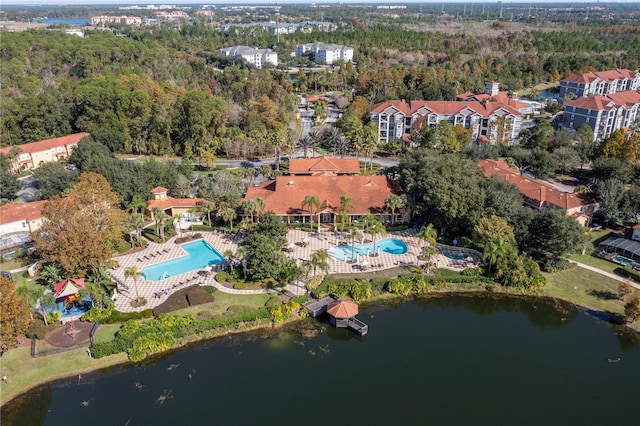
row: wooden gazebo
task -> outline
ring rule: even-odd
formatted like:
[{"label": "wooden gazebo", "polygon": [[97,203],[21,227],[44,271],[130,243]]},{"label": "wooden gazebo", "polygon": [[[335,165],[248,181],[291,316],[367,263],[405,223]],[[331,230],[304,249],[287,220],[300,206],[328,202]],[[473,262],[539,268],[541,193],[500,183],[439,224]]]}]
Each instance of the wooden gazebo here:
[{"label": "wooden gazebo", "polygon": [[348,327],[349,320],[358,314],[358,305],[354,302],[350,300],[338,300],[327,305],[327,313],[330,319],[330,323],[334,326],[344,328]]}]

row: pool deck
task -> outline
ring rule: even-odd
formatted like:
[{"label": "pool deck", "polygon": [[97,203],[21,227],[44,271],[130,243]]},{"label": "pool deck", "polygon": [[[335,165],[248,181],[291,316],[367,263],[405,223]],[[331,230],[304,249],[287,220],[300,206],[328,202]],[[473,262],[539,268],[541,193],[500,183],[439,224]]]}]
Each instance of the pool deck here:
[{"label": "pool deck", "polygon": [[[215,286],[219,291],[235,294],[263,294],[275,290],[236,290],[221,285],[214,278],[214,273],[225,266],[225,262],[213,266],[212,271],[208,274],[201,269],[174,276],[160,281],[149,281],[140,277],[136,284],[131,278],[125,279],[124,272],[127,267],[135,266],[140,270],[147,266],[185,256],[186,252],[176,243],[174,237],[163,244],[151,243],[143,250],[116,257],[119,266],[109,271],[113,280],[118,283],[118,291],[114,299],[116,309],[123,312],[139,311],[160,305],[175,291],[194,284]],[[413,265],[418,266],[424,263],[418,259],[422,246],[416,235],[418,229],[409,229],[404,231],[392,232],[384,237],[377,237],[377,241],[388,238],[398,239],[406,243],[409,250],[404,254],[397,255],[381,252],[378,256],[368,257],[362,255],[357,263],[349,263],[329,257],[328,262],[329,267],[327,273],[356,273],[388,269],[405,265]],[[329,231],[316,232],[312,233],[298,230],[289,230],[287,237],[288,243],[291,248],[286,254],[300,264],[306,264],[315,252],[326,250],[340,244],[349,243],[342,239],[340,234]],[[483,260],[481,254],[474,250],[437,244],[437,253],[433,260],[436,267],[459,271],[466,268],[479,266]],[[228,250],[236,252],[238,248],[238,241],[231,235],[215,232],[201,232],[204,239],[222,255]],[[306,294],[305,283],[299,280],[285,287],[286,290],[296,295]],[[137,308],[131,307],[130,303],[136,296],[136,285],[139,295],[147,300],[147,305]],[[468,254],[467,258],[460,260],[450,259],[442,254],[442,250]],[[370,235],[365,234],[365,238],[370,239]]]}]

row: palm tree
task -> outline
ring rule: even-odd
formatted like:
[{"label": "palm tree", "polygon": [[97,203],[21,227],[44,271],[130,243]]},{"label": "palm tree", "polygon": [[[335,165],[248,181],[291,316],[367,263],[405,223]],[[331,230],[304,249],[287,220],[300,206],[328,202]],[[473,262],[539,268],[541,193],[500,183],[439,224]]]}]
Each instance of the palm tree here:
[{"label": "palm tree", "polygon": [[381,220],[375,219],[370,222],[368,226],[368,231],[371,235],[373,242],[373,253],[376,253],[376,236],[383,236],[387,235],[386,227],[384,225]]},{"label": "palm tree", "polygon": [[159,224],[160,237],[163,242],[165,242],[165,225],[170,216],[163,211],[161,209],[155,216],[155,217]]},{"label": "palm tree", "polygon": [[338,152],[340,152],[341,158],[343,158],[347,151],[350,149],[351,145],[351,141],[343,134],[342,134],[336,143],[338,148]]},{"label": "palm tree", "polygon": [[316,272],[319,267],[324,272],[328,271],[329,267],[328,260],[330,256],[326,250],[323,250],[313,253],[310,259],[310,263],[313,269],[313,277],[315,282]]},{"label": "palm tree", "polygon": [[437,252],[434,247],[430,246],[424,246],[422,249],[421,255],[427,266],[427,273],[430,273],[431,265],[432,267],[432,263],[431,261],[433,257]]},{"label": "palm tree", "polygon": [[361,241],[362,241],[362,235],[360,231],[357,227],[354,226],[350,229],[348,237],[351,239],[351,251],[352,251],[351,256],[352,262],[354,259],[355,244],[356,240]]},{"label": "palm tree", "polygon": [[263,175],[265,178],[270,179],[271,179],[272,174],[273,170],[270,164],[261,164],[259,167],[259,173]]},{"label": "palm tree", "polygon": [[387,197],[385,201],[385,208],[391,210],[392,214],[392,224],[395,224],[396,216],[395,212],[398,209],[405,207],[407,203],[406,196],[402,195],[392,194]]},{"label": "palm tree", "polygon": [[503,271],[498,269],[498,265],[504,263],[507,257],[513,254],[515,250],[513,246],[501,236],[499,236],[486,245],[483,255],[484,260],[489,262],[489,273],[495,265],[496,272],[495,270],[496,275],[501,275]]},{"label": "palm tree", "polygon": [[223,208],[222,208],[220,212],[220,216],[225,222],[229,222],[230,230],[230,232],[233,232],[233,221],[236,217],[237,215],[235,207],[227,206]]},{"label": "palm tree", "polygon": [[428,247],[435,247],[437,243],[437,232],[432,223],[427,226],[423,226],[420,230],[416,235],[421,243],[426,241]]},{"label": "palm tree", "polygon": [[335,156],[337,151],[338,145],[338,140],[339,142],[341,136],[345,136],[344,135],[341,130],[335,127],[334,127],[326,134],[325,139],[326,142],[328,146],[330,146],[332,150],[332,154]]},{"label": "palm tree", "polygon": [[158,216],[159,214],[162,210],[161,209],[157,207],[153,207],[151,210],[155,223],[156,235],[159,235],[159,223]]},{"label": "palm tree", "polygon": [[[141,235],[142,229],[144,226],[144,219],[142,214],[138,213],[133,213],[131,216],[130,225],[134,228],[136,237],[136,239],[141,246],[141,241],[142,239]],[[135,244],[131,245],[135,246]]]},{"label": "palm tree", "polygon": [[144,216],[144,210],[147,204],[145,199],[144,196],[143,196],[139,194],[135,194],[132,198],[131,202],[128,206],[128,210],[133,213],[134,212],[140,213]]},{"label": "palm tree", "polygon": [[353,209],[355,207],[351,198],[348,194],[344,194],[339,197],[340,200],[338,208],[339,215],[338,215],[341,228],[341,232],[343,231],[348,221],[348,217],[347,213],[349,209]]},{"label": "palm tree", "polygon": [[253,200],[254,202],[254,212],[258,215],[262,214],[263,213],[266,206],[265,202],[263,199],[258,197]]},{"label": "palm tree", "polygon": [[213,200],[205,200],[202,205],[202,211],[206,213],[207,214],[208,224],[211,228],[212,224],[211,217],[211,213],[213,213],[217,210],[218,206],[216,204]]},{"label": "palm tree", "polygon": [[312,142],[311,141],[312,147],[312,157],[314,156],[315,148],[316,144],[321,140],[321,136],[319,132],[315,129],[312,129],[308,134]]},{"label": "palm tree", "polygon": [[[304,199],[301,204],[301,207],[304,211],[305,207],[308,207],[310,214],[311,231],[313,231],[313,213],[314,207],[318,209],[320,208],[320,202],[318,196],[314,195],[307,195]],[[319,228],[319,223],[318,225],[318,230]]]},{"label": "palm tree", "polygon": [[134,282],[134,285],[136,293],[136,302],[140,302],[139,292],[138,294],[137,280],[141,277],[146,279],[145,275],[141,270],[140,272],[136,266],[131,266],[126,268],[125,269],[124,273],[125,279],[132,278]]},{"label": "palm tree", "polygon": [[304,157],[305,158],[307,158],[308,149],[313,147],[314,146],[314,142],[312,138],[311,138],[309,134],[306,135],[300,138],[299,142],[299,146],[303,149]]},{"label": "palm tree", "polygon": [[250,215],[251,221],[253,224],[254,220],[254,219],[253,215],[256,209],[255,199],[247,199],[242,201],[240,207],[243,213],[246,214]]}]

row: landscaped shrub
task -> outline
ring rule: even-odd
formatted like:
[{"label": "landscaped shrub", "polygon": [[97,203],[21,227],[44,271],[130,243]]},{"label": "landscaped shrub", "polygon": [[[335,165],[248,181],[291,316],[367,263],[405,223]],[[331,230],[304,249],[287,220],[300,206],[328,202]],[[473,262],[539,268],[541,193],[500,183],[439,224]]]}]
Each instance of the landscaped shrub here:
[{"label": "landscaped shrub", "polygon": [[214,296],[199,286],[195,286],[197,287],[190,288],[186,295],[186,298],[189,306],[195,306],[203,304],[210,303],[214,302],[215,300]]},{"label": "landscaped shrub", "polygon": [[202,225],[193,225],[192,227],[193,231],[208,231],[210,232],[214,230],[214,228],[210,226]]},{"label": "landscaped shrub", "polygon": [[631,266],[627,265],[622,271],[625,276],[631,278],[636,281],[640,283],[640,272],[633,270]]},{"label": "landscaped shrub", "polygon": [[235,282],[234,285],[234,289],[243,290],[250,290],[266,288],[268,286],[264,283],[258,282],[245,281],[241,281],[239,282]]},{"label": "landscaped shrub", "polygon": [[60,326],[56,323],[51,323],[47,325],[42,321],[38,319],[31,321],[31,322],[25,334],[28,338],[34,337],[39,340],[44,339],[47,334],[52,331],[58,328]]},{"label": "landscaped shrub", "polygon": [[483,271],[482,268],[476,267],[474,268],[467,268],[461,271],[460,274],[466,276],[479,277],[481,276]]},{"label": "landscaped shrub", "polygon": [[303,304],[309,301],[309,295],[305,294],[305,295],[298,296],[292,299],[293,300],[302,305]]},{"label": "landscaped shrub", "polygon": [[201,287],[196,285],[184,288],[174,293],[164,302],[160,305],[154,308],[153,311],[154,315],[158,315],[162,313],[166,313],[181,309],[206,303],[211,303],[216,299],[212,295]]},{"label": "landscaped shrub", "polygon": [[131,307],[135,308],[139,307],[144,306],[148,303],[147,302],[146,298],[142,297],[137,298],[139,299],[131,300],[130,305]]},{"label": "landscaped shrub", "polygon": [[168,348],[174,343],[175,339],[182,336],[182,330],[186,327],[192,324],[195,320],[193,316],[183,316],[161,315],[157,318],[147,322],[140,322],[132,320],[126,322],[116,334],[114,340],[107,342],[101,342],[93,344],[91,348],[92,354],[96,358],[126,351],[128,352],[130,360],[135,361],[139,361],[145,358],[149,353]]},{"label": "landscaped shrub", "polygon": [[132,320],[144,319],[153,317],[153,312],[151,309],[147,309],[139,312],[130,312],[126,313],[115,310],[110,310],[107,315],[103,316],[100,320],[101,324],[106,324],[123,323],[127,321]]},{"label": "landscaped shrub", "polygon": [[357,302],[365,301],[371,298],[371,284],[367,282],[355,282],[350,286],[349,293],[352,298]]},{"label": "landscaped shrub", "polygon": [[215,294],[218,290],[216,287],[212,286],[203,286],[201,288],[210,294]]},{"label": "landscaped shrub", "polygon": [[200,320],[194,323],[192,326],[193,331],[198,332],[208,331],[238,323],[254,321],[258,319],[266,319],[270,317],[270,313],[266,309],[262,308],[260,309],[244,312],[229,316],[222,316],[204,320]]},{"label": "landscaped shrub", "polygon": [[397,294],[402,296],[406,296],[410,293],[412,286],[411,282],[403,278],[399,278],[392,280],[387,283],[387,289],[390,293]]},{"label": "landscaped shrub", "polygon": [[551,259],[543,264],[543,268],[545,272],[554,273],[552,272],[561,271],[571,268],[573,265],[569,262],[563,259]]},{"label": "landscaped shrub", "polygon": [[217,282],[233,282],[236,280],[235,279],[230,273],[225,271],[221,271],[216,274],[215,278]]},{"label": "landscaped shrub", "polygon": [[344,283],[336,284],[338,283],[333,283],[328,285],[327,289],[329,293],[335,295],[337,298],[342,299],[346,297],[349,293],[351,285],[348,283]]}]

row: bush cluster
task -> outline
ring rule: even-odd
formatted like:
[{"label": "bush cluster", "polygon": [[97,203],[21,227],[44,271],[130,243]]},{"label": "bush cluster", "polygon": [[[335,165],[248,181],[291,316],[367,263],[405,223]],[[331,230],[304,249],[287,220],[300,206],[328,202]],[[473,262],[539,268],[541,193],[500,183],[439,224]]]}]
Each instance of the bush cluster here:
[{"label": "bush cluster", "polygon": [[566,260],[562,259],[553,259],[544,263],[543,267],[545,272],[554,273],[552,272],[562,271],[571,268],[572,264]]},{"label": "bush cluster", "polygon": [[43,321],[36,319],[31,322],[25,334],[28,338],[34,337],[39,340],[44,339],[47,334],[52,331],[59,327],[57,323],[50,323],[49,325],[45,325]]},{"label": "bush cluster", "polygon": [[293,299],[281,305],[268,308],[268,313],[270,314],[271,320],[275,323],[280,323],[285,321],[289,319],[291,314],[300,310],[301,305]]},{"label": "bush cluster", "polygon": [[133,320],[127,321],[117,333],[113,340],[105,342],[97,342],[91,346],[92,355],[97,358],[126,351],[130,360],[136,362],[145,359],[149,353],[155,352],[166,349],[173,345],[176,339],[183,335],[183,329],[192,324],[195,320],[193,316],[183,316],[185,317],[166,315],[161,315],[157,318],[147,322],[141,322]]},{"label": "bush cluster", "polygon": [[640,283],[640,272],[633,270],[631,266],[627,265],[622,271],[625,276],[634,280]]}]

